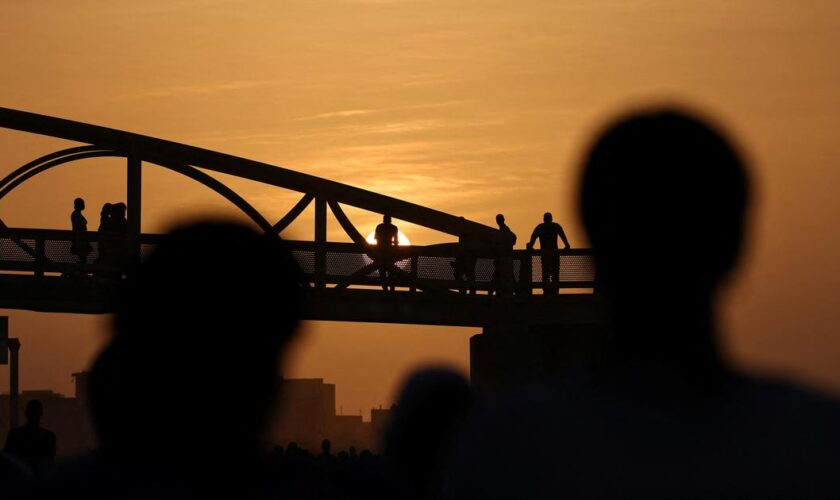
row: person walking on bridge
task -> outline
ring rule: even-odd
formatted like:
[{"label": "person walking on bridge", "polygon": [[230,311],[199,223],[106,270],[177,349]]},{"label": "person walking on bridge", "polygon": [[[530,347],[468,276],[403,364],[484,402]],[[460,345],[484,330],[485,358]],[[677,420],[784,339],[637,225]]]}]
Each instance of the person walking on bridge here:
[{"label": "person walking on bridge", "polygon": [[543,287],[544,294],[557,294],[559,291],[559,251],[557,241],[558,236],[563,242],[565,251],[571,247],[561,225],[553,221],[552,213],[548,212],[544,213],[544,222],[536,226],[526,247],[528,250],[532,250],[535,242],[539,237]]},{"label": "person walking on bridge", "polygon": [[374,238],[379,249],[379,273],[383,291],[394,291],[395,289],[393,272],[391,268],[395,260],[394,255],[394,249],[398,244],[399,229],[392,222],[391,216],[387,214],[383,216],[383,222],[378,225],[375,229]]}]

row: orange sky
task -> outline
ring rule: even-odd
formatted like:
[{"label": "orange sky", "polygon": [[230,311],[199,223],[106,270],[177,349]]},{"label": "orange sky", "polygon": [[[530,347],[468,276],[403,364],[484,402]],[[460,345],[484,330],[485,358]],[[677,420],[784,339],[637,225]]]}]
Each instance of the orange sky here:
[{"label": "orange sky", "polygon": [[[130,130],[273,163],[394,196],[488,224],[502,210],[522,243],[546,209],[566,226],[573,244],[585,244],[573,208],[577,162],[582,148],[602,121],[628,106],[653,100],[677,100],[698,106],[724,121],[747,151],[755,167],[760,199],[751,249],[726,314],[728,348],[738,363],[781,371],[840,391],[840,309],[833,300],[840,288],[839,241],[833,229],[840,209],[835,187],[840,181],[840,64],[840,4],[834,1],[726,0],[563,1],[435,0],[176,0],[133,2],[44,0],[0,3],[0,105]],[[443,362],[467,369],[469,329],[321,323],[308,325],[289,374],[322,377],[338,384],[338,401],[347,413],[389,402],[400,377],[420,362]],[[68,228],[73,197],[85,196],[91,225],[102,202],[124,200],[124,172],[118,160],[90,160],[36,177],[0,202],[0,217],[11,226]],[[64,316],[9,311],[13,333],[23,340],[22,388],[52,388],[71,394],[70,372],[85,368],[103,338],[108,318]],[[185,179],[150,167],[144,175],[144,231],[158,231],[173,219],[208,212],[233,213],[224,200]],[[0,131],[0,175],[63,143]],[[230,183],[270,219],[278,219],[297,197],[247,181]],[[415,244],[439,241],[439,235],[400,224]],[[376,221],[370,213],[348,212],[364,234]],[[292,236],[302,238],[311,233],[311,214],[292,227]],[[7,371],[0,368],[0,387],[7,388]]]}]

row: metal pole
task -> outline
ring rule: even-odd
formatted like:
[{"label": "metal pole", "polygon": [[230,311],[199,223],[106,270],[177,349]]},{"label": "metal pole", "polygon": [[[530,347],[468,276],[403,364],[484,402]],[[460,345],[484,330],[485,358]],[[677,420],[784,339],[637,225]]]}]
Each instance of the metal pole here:
[{"label": "metal pole", "polygon": [[21,344],[18,338],[8,338],[8,346],[10,353],[10,418],[9,416],[10,430],[19,426],[18,420],[19,386],[19,352]]},{"label": "metal pole", "polygon": [[127,163],[127,234],[125,235],[130,249],[129,256],[132,262],[138,261],[140,257],[140,250],[139,237],[141,233],[142,187],[142,163],[139,157],[129,155]]},{"label": "metal pole", "polygon": [[142,184],[142,179],[141,160],[135,156],[129,156],[128,160],[127,179],[127,220],[128,232],[133,238],[141,233],[141,204],[142,198],[141,194]]}]

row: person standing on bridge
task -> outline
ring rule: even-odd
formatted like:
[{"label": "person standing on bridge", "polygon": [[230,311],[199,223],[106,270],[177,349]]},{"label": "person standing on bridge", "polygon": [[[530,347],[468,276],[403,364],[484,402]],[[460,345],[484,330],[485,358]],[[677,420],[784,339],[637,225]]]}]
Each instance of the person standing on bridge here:
[{"label": "person standing on bridge", "polygon": [[526,247],[528,250],[532,250],[535,242],[539,237],[543,287],[544,294],[557,294],[559,291],[559,251],[557,243],[558,236],[564,243],[564,250],[568,250],[570,246],[569,242],[561,225],[553,221],[552,213],[548,212],[544,214],[544,222],[536,226]]},{"label": "person standing on bridge", "polygon": [[493,284],[489,291],[490,296],[501,288],[501,284],[506,273],[512,278],[512,269],[508,268],[502,268],[505,260],[510,261],[511,256],[511,252],[517,241],[517,235],[506,225],[504,215],[500,213],[496,215],[496,221],[500,232],[502,233],[496,257],[494,259],[494,271],[491,280]]},{"label": "person standing on bridge", "polygon": [[81,198],[74,199],[74,209],[70,216],[73,235],[70,252],[78,257],[78,263],[83,266],[87,264],[87,259],[92,250],[92,245],[85,237],[87,230],[87,221],[82,213],[85,208],[85,201]]},{"label": "person standing on bridge", "polygon": [[379,249],[379,254],[378,256],[380,264],[378,272],[381,280],[383,290],[388,291],[395,291],[393,271],[391,269],[395,260],[394,255],[394,250],[399,242],[398,236],[399,232],[398,228],[392,222],[391,216],[387,214],[383,216],[383,222],[378,225],[375,230],[374,238]]},{"label": "person standing on bridge", "polygon": [[112,220],[113,205],[110,203],[105,203],[102,207],[100,214],[100,223],[98,229],[98,257],[95,262],[98,264],[108,263],[110,258],[109,252],[112,246],[112,243],[110,234],[112,231]]}]

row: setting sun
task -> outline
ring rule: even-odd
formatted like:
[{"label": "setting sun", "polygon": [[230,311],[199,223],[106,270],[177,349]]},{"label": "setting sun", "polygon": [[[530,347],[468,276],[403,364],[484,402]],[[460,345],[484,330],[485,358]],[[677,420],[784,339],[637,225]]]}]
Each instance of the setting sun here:
[{"label": "setting sun", "polygon": [[[402,231],[398,231],[398,246],[407,246],[412,245],[410,241]],[[374,245],[377,243],[375,237],[375,231],[373,231],[367,236],[366,240],[369,244]]]}]

